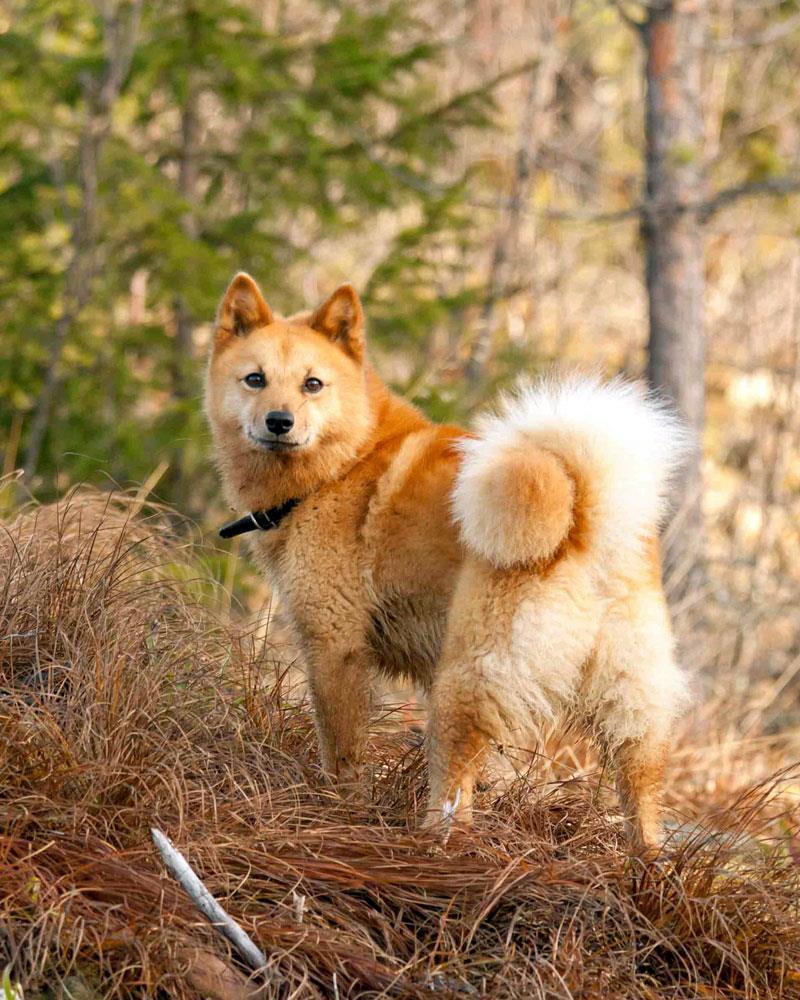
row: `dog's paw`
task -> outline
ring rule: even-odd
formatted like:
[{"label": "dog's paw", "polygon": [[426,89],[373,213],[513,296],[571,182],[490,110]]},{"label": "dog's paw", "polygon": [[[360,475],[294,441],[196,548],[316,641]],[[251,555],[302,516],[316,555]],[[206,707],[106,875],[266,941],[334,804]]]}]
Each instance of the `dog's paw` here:
[{"label": "dog's paw", "polygon": [[626,867],[630,876],[634,893],[669,879],[675,871],[675,863],[671,853],[661,845],[652,844],[645,846],[639,846],[629,855]]},{"label": "dog's paw", "polygon": [[432,857],[451,857],[467,853],[473,849],[475,837],[472,827],[463,825],[459,823],[444,824],[440,822],[423,827],[423,833],[427,834],[429,838],[426,848],[426,853]]},{"label": "dog's paw", "polygon": [[341,797],[350,803],[359,805],[368,804],[371,800],[371,784],[369,770],[362,766],[347,766],[340,768],[334,779],[334,786]]}]

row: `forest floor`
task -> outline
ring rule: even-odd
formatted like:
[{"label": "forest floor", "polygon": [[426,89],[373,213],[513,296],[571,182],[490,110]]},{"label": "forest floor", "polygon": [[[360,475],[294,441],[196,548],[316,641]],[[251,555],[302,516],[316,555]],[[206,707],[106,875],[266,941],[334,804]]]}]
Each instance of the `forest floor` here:
[{"label": "forest floor", "polygon": [[[736,735],[735,719],[718,724],[713,703],[694,708],[671,759],[668,797],[669,837],[660,861],[646,866],[626,855],[615,799],[605,775],[579,745],[551,740],[534,768],[510,784],[485,787],[475,832],[455,834],[444,848],[416,827],[425,797],[424,755],[418,733],[389,711],[371,738],[371,801],[346,801],[324,783],[317,761],[312,721],[306,703],[291,695],[267,635],[224,611],[209,552],[174,529],[174,519],[163,512],[136,515],[136,502],[76,494],[59,505],[22,510],[0,533],[0,920],[0,968],[7,966],[6,996],[43,997],[313,997],[672,998],[800,998],[800,770],[789,766],[798,748],[785,733]],[[252,975],[166,871],[150,837],[153,825],[170,836],[214,894],[269,958],[266,969]]]}]

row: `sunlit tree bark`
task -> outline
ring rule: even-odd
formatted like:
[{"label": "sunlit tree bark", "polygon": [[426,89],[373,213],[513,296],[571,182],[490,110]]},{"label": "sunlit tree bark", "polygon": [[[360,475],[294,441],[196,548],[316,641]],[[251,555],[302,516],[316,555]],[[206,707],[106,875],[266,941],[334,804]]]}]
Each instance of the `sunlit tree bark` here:
[{"label": "sunlit tree bark", "polygon": [[[648,374],[651,384],[672,400],[700,443],[704,427],[705,395],[704,273],[702,233],[698,207],[703,197],[703,129],[700,68],[704,28],[704,0],[652,0],[642,30],[646,51],[646,193],[642,222],[646,254],[646,279],[649,313]],[[702,548],[702,487],[701,454],[698,446],[677,485],[677,504],[671,539],[670,561],[675,565],[695,562]]]},{"label": "sunlit tree bark", "polygon": [[527,90],[519,127],[519,136],[510,188],[493,247],[485,299],[480,312],[477,331],[465,367],[466,381],[474,392],[484,379],[491,354],[492,341],[497,323],[498,306],[507,295],[507,289],[513,284],[512,275],[521,225],[528,206],[541,144],[549,135],[552,124],[552,105],[557,74],[563,59],[555,29],[557,20],[566,4],[556,0],[539,6],[535,36],[532,40],[532,53],[536,60],[530,71],[527,82]]}]

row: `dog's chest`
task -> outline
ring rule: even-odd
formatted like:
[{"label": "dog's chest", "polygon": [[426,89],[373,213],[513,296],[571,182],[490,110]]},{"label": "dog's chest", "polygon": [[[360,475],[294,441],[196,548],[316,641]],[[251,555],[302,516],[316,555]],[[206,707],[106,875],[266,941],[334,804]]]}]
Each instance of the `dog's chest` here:
[{"label": "dog's chest", "polygon": [[440,655],[446,623],[446,608],[442,600],[431,594],[385,596],[377,602],[371,613],[368,640],[376,658],[376,667],[392,676],[404,676],[427,688],[432,680],[434,669]]}]

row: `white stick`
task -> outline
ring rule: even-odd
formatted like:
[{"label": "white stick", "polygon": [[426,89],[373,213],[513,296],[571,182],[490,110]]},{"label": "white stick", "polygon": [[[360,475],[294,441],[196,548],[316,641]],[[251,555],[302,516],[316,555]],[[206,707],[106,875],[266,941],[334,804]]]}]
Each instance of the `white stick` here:
[{"label": "white stick", "polygon": [[302,894],[297,893],[295,889],[292,889],[292,894],[294,913],[294,918],[297,923],[303,923],[306,900],[306,896]]},{"label": "white stick", "polygon": [[184,856],[158,828],[151,828],[152,837],[167,868],[180,884],[198,908],[207,918],[236,948],[249,966],[255,970],[262,969],[267,963],[266,956],[239,925],[225,912],[193,870]]}]

